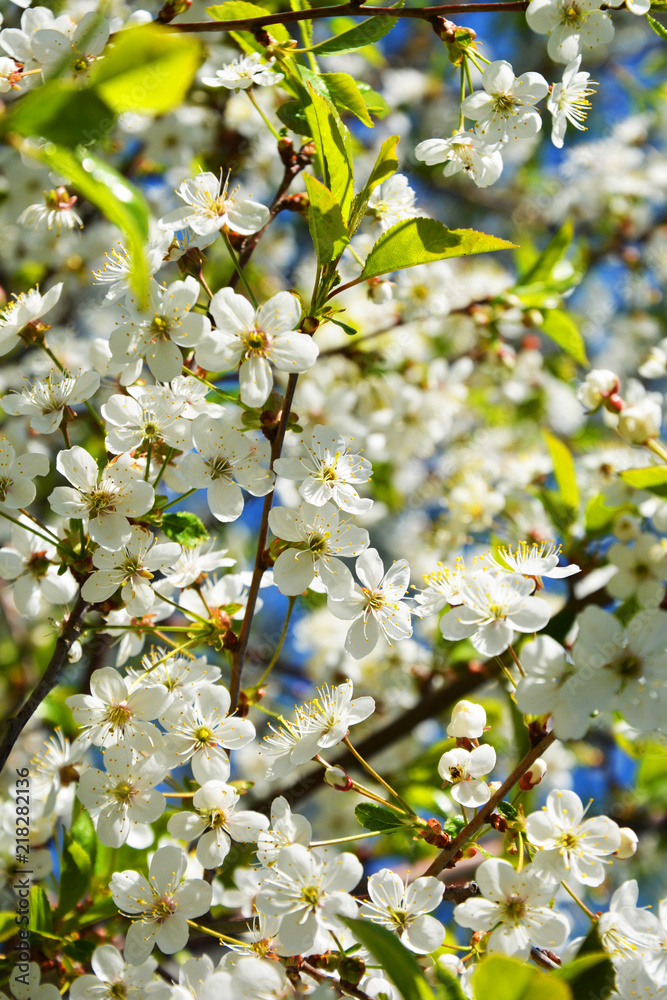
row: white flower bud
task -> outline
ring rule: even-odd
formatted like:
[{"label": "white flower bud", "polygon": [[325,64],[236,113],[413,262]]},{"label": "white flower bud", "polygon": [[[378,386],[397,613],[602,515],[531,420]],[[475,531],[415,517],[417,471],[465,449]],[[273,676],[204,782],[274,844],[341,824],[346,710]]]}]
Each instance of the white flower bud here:
[{"label": "white flower bud", "polygon": [[324,777],[325,783],[338,790],[345,791],[349,790],[352,786],[352,781],[343,769],[337,765],[326,770]]},{"label": "white flower bud", "polygon": [[82,648],[81,643],[76,639],[71,645],[67,655],[67,658],[70,663],[74,663],[79,661],[82,656]]},{"label": "white flower bud", "polygon": [[94,338],[89,345],[89,351],[92,368],[102,375],[108,374],[107,373],[111,359],[111,351],[107,340],[103,338]]},{"label": "white flower bud", "polygon": [[441,954],[437,960],[437,964],[447,972],[455,976],[461,975],[465,971],[465,967],[460,959],[456,955],[450,954]]},{"label": "white flower bud", "polygon": [[521,790],[530,790],[541,782],[547,770],[547,764],[542,758],[538,758],[524,774],[520,779],[519,786]]},{"label": "white flower bud", "polygon": [[622,860],[630,859],[636,853],[638,845],[638,838],[636,834],[631,828],[624,827],[619,829],[621,836],[621,844],[614,856]]},{"label": "white flower bud", "polygon": [[393,300],[393,288],[395,283],[387,280],[379,279],[370,279],[368,283],[368,296],[375,304],[382,305],[386,304]]},{"label": "white flower bud", "polygon": [[492,796],[499,790],[502,785],[502,781],[496,780],[488,783],[488,787]]},{"label": "white flower bud", "polygon": [[588,374],[584,382],[580,384],[577,390],[577,397],[584,407],[590,411],[597,409],[602,403],[604,399],[617,392],[620,384],[617,376],[612,371],[604,369],[595,369]]},{"label": "white flower bud", "polygon": [[647,397],[638,403],[625,407],[619,415],[618,422],[618,430],[620,435],[632,444],[643,444],[648,440],[659,435],[662,419],[661,405],[656,401]]},{"label": "white flower bud", "polygon": [[465,737],[471,739],[479,738],[483,733],[486,722],[486,712],[482,706],[463,700],[454,707],[450,724],[447,728],[447,735],[451,737]]}]

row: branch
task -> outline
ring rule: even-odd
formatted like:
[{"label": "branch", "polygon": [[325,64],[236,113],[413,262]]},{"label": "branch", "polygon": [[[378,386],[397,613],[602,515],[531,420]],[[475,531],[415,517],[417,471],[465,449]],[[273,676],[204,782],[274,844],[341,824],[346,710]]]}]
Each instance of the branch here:
[{"label": "branch", "polygon": [[[253,574],[248,594],[245,613],[236,649],[231,652],[230,696],[231,700],[230,712],[236,708],[240,692],[241,678],[251,627],[263,574],[267,568],[264,561],[264,556],[268,534],[268,518],[272,505],[275,489],[265,496],[258,537]],[[274,462],[280,456],[298,377],[297,375],[290,375],[282,405],[279,422],[271,446],[271,457],[270,468],[273,469]]]},{"label": "branch", "polygon": [[530,767],[555,740],[555,733],[551,731],[532,747],[506,780],[485,805],[459,833],[456,837],[435,859],[424,874],[431,876],[436,876],[445,868],[471,837],[475,833],[483,826],[497,805],[513,787]]},{"label": "branch", "polygon": [[364,6],[357,3],[346,3],[320,8],[273,13],[252,18],[234,20],[218,21],[188,22],[169,25],[172,30],[183,32],[253,31],[277,23],[283,24],[339,16],[409,18],[431,21],[435,18],[452,14],[467,13],[515,11],[523,12],[527,9],[529,0],[502,0],[494,2],[451,4],[419,8],[399,8]]},{"label": "branch", "polygon": [[4,722],[4,730],[0,744],[0,772],[4,766],[18,738],[37,708],[57,683],[59,675],[71,647],[80,634],[84,616],[90,604],[79,595],[57,641],[53,654],[45,671],[33,692],[16,715]]}]

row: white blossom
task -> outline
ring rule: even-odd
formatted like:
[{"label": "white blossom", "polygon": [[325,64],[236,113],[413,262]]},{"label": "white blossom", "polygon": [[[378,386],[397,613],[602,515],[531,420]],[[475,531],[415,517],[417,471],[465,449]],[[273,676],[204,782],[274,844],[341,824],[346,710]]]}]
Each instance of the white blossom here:
[{"label": "white blossom", "polygon": [[552,115],[552,142],[558,148],[562,148],[568,121],[580,131],[587,129],[584,124],[590,104],[587,98],[595,92],[589,85],[591,74],[580,70],[581,56],[577,56],[565,68],[561,82],[554,85],[547,99],[547,108]]},{"label": "white blossom", "polygon": [[489,144],[481,136],[463,131],[459,131],[447,139],[435,139],[426,140],[418,144],[415,150],[416,158],[430,165],[445,163],[444,175],[449,178],[462,170],[470,175],[478,187],[488,187],[497,181],[503,171],[503,163],[500,142]]},{"label": "white blossom", "polygon": [[438,772],[443,780],[451,784],[451,795],[463,807],[477,808],[490,800],[490,790],[487,782],[483,781],[482,777],[492,771],[496,763],[496,754],[494,749],[486,744],[469,751],[462,748],[455,748],[443,754],[438,764]]},{"label": "white blossom", "polygon": [[247,55],[234,60],[229,64],[220,69],[216,70],[214,76],[202,76],[202,82],[206,85],[213,88],[223,87],[227,89],[247,89],[255,85],[266,86],[276,85],[285,75],[272,69],[274,62],[273,58],[267,63],[261,63],[262,54],[258,52],[253,52]]},{"label": "white blossom", "polygon": [[486,66],[482,75],[483,90],[466,96],[461,105],[462,113],[468,118],[476,121],[479,135],[485,140],[492,143],[533,136],[541,127],[541,118],[532,105],[546,96],[548,92],[548,84],[541,74],[533,72],[525,73],[517,78],[510,64],[504,60],[498,60]]},{"label": "white blossom", "polygon": [[610,857],[619,847],[621,842],[619,828],[615,822],[604,816],[599,816],[584,820],[585,811],[580,799],[574,792],[567,790],[554,790],[549,793],[546,804],[540,812],[531,813],[526,820],[526,832],[529,840],[538,850],[532,866],[546,877],[561,881],[570,874],[579,882],[593,886],[600,885],[604,880],[604,864],[612,863]]},{"label": "white blossom", "polygon": [[30,417],[29,424],[35,430],[44,434],[49,434],[56,430],[62,421],[65,408],[79,404],[90,398],[98,390],[100,382],[99,375],[92,370],[74,375],[53,370],[46,378],[27,385],[19,392],[14,392],[3,397],[1,402],[4,412],[13,415],[25,415]]},{"label": "white blossom", "polygon": [[171,836],[189,843],[197,839],[196,857],[205,869],[212,869],[222,864],[229,852],[232,841],[247,843],[257,843],[261,831],[269,827],[268,818],[251,810],[236,810],[240,797],[237,790],[221,781],[212,780],[204,783],[195,793],[192,801],[195,812],[184,811],[172,816],[168,824],[168,830]]},{"label": "white blossom", "polygon": [[441,902],[445,887],[441,881],[431,876],[419,877],[406,886],[398,875],[385,867],[369,877],[368,884],[369,902],[361,902],[360,915],[397,933],[403,944],[416,954],[425,954],[437,950],[444,940],[445,928],[437,919],[429,915]]},{"label": "white blossom", "polygon": [[228,195],[229,175],[225,181],[221,173],[219,180],[212,172],[199,173],[196,178],[183,181],[176,193],[185,203],[184,207],[176,209],[161,218],[159,224],[161,228],[173,231],[190,228],[198,235],[206,236],[211,235],[225,226],[234,232],[244,235],[255,233],[268,223],[270,216],[267,207],[249,199],[239,199],[236,188]]},{"label": "white blossom", "polygon": [[214,294],[208,309],[215,320],[215,328],[207,335],[203,336],[195,355],[198,364],[211,371],[224,371],[238,367],[241,401],[252,407],[262,406],[269,396],[273,385],[272,364],[280,371],[291,373],[303,373],[313,366],[319,353],[318,348],[311,337],[297,330],[301,316],[301,305],[295,295],[285,291],[278,292],[256,311],[247,299],[228,288],[224,288]]},{"label": "white blossom", "polygon": [[292,812],[287,799],[282,795],[273,800],[271,807],[271,818],[270,827],[259,832],[257,843],[257,857],[261,864],[267,867],[272,865],[277,859],[282,849],[292,844],[300,844],[307,848],[312,838],[312,830],[311,825],[305,817]]},{"label": "white blossom", "polygon": [[491,932],[486,946],[489,953],[500,953],[527,959],[532,946],[549,949],[557,948],[563,944],[568,933],[568,925],[564,917],[553,911],[549,905],[557,886],[530,865],[519,874],[506,860],[488,859],[477,868],[475,876],[482,898],[469,899],[455,907],[454,916],[456,923],[473,930]]},{"label": "white blossom", "polygon": [[90,695],[75,694],[65,701],[72,710],[75,720],[83,729],[85,735],[93,743],[102,747],[112,747],[118,744],[132,746],[135,750],[150,752],[162,746],[162,736],[152,723],[164,710],[170,699],[168,691],[160,685],[132,690],[126,680],[113,667],[103,667],[94,671],[90,680]]},{"label": "white blossom", "polygon": [[114,551],[98,548],[93,555],[94,572],[84,582],[81,593],[84,599],[94,604],[103,602],[111,597],[117,589],[121,587],[121,596],[129,613],[134,616],[140,616],[149,611],[155,599],[155,593],[149,581],[153,579],[155,572],[173,563],[179,554],[179,545],[173,542],[157,543],[155,536],[143,526],[134,525],[131,529],[130,538]]},{"label": "white blossom", "polygon": [[125,960],[132,965],[142,965],[149,957],[155,945],[167,955],[183,950],[189,938],[188,920],[204,915],[209,910],[212,892],[210,885],[200,878],[184,879],[187,863],[186,853],[177,847],[163,847],[156,852],[151,861],[148,880],[132,869],[113,874],[110,885],[113,898],[120,911],[134,918],[126,934],[124,954]]},{"label": "white blossom", "polygon": [[359,497],[354,485],[369,482],[372,470],[371,463],[350,448],[343,436],[331,428],[317,424],[313,429],[302,434],[302,442],[308,457],[283,457],[276,459],[273,467],[279,476],[299,482],[299,493],[302,498],[315,506],[320,507],[330,501],[342,509],[353,514],[367,513],[372,506],[372,500]]},{"label": "white blossom", "polygon": [[476,739],[482,736],[486,725],[486,712],[482,705],[463,700],[455,705],[452,711],[452,717],[447,729],[447,736],[458,738]]},{"label": "white blossom", "polygon": [[6,440],[0,438],[0,509],[18,510],[30,505],[36,496],[36,486],[32,480],[38,476],[46,476],[49,470],[49,460],[45,455],[35,452],[23,454],[17,457],[13,446]]},{"label": "white blossom", "polygon": [[603,0],[531,0],[526,12],[526,18],[531,29],[537,33],[549,35],[548,54],[556,62],[570,63],[585,50],[610,41],[614,34],[614,27],[608,12],[600,10]]},{"label": "white blossom", "polygon": [[416,210],[416,194],[410,186],[405,175],[397,173],[377,187],[371,195],[368,204],[367,212],[377,220],[382,231],[386,231],[398,222],[424,214]]},{"label": "white blossom", "polygon": [[101,408],[101,412],[107,426],[106,446],[109,451],[114,454],[129,452],[141,445],[164,443],[178,450],[187,450],[191,443],[191,422],[183,417],[185,404],[162,387],[130,386],[128,395],[113,394]]},{"label": "white blossom", "polygon": [[169,989],[167,984],[153,978],[158,964],[155,959],[149,958],[141,965],[127,966],[120,953],[113,945],[105,944],[96,948],[91,958],[93,975],[83,975],[76,978],[72,983],[69,990],[71,1000],[118,1000],[119,995],[128,1000],[166,1000]]},{"label": "white blossom", "polygon": [[402,600],[408,588],[410,571],[407,560],[396,561],[385,574],[383,563],[376,549],[368,548],[358,558],[355,565],[356,571],[364,587],[355,586],[344,596],[329,596],[328,605],[333,614],[344,620],[354,619],[345,639],[345,648],[356,660],[366,656],[374,649],[382,634],[390,642],[408,638],[412,633],[410,607]]},{"label": "white blossom", "polygon": [[40,537],[31,530],[33,521],[21,514],[19,520],[27,527],[11,526],[11,546],[0,548],[0,577],[13,583],[14,600],[18,609],[30,619],[39,615],[42,605],[42,599],[52,605],[68,605],[77,593],[78,585],[68,568],[63,574],[59,572],[61,565],[55,545]]}]

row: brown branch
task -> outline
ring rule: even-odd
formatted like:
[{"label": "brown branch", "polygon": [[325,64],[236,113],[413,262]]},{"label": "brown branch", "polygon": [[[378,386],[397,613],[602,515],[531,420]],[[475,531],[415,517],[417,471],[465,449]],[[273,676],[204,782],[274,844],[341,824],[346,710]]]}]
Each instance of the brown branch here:
[{"label": "brown branch", "polygon": [[520,779],[530,767],[555,740],[555,733],[551,731],[532,747],[486,804],[459,833],[456,837],[435,859],[424,874],[432,876],[436,876],[444,869],[467,842],[486,822],[498,804]]},{"label": "brown branch", "polygon": [[525,11],[528,5],[528,0],[500,0],[500,2],[493,2],[450,4],[420,8],[401,8],[361,6],[357,3],[346,3],[313,9],[279,12],[246,19],[219,21],[187,22],[169,25],[171,29],[181,32],[252,31],[277,23],[284,24],[337,16],[410,18],[431,21],[435,18],[461,13],[470,14],[482,12]]},{"label": "brown branch", "polygon": [[363,1000],[371,1000],[369,995],[351,984],[345,984],[335,978],[324,973],[320,970],[311,965],[306,960],[302,959],[300,963],[300,969],[309,975],[319,983],[329,985],[338,992],[341,996],[349,996]]},{"label": "brown branch", "polygon": [[79,595],[57,641],[52,657],[43,675],[32,693],[16,715],[5,721],[0,746],[0,772],[4,766],[18,738],[37,708],[57,683],[59,675],[72,645],[80,634],[84,616],[90,604]]},{"label": "brown branch", "polygon": [[[265,561],[265,552],[268,533],[268,518],[272,506],[275,489],[265,496],[259,531],[252,579],[249,589],[245,612],[237,646],[231,653],[231,666],[230,689],[231,704],[230,711],[234,711],[238,703],[243,667],[253,618],[262,577],[267,567]],[[297,383],[298,375],[290,375],[288,381],[277,428],[271,446],[271,455],[270,468],[272,469],[275,461],[280,455],[289,418],[290,411]]]}]

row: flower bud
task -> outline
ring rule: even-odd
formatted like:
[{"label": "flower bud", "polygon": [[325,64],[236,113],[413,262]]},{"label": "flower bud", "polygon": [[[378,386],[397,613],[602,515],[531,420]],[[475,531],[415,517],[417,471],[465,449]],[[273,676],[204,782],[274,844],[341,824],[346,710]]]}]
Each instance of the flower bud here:
[{"label": "flower bud", "polygon": [[447,735],[451,737],[466,737],[470,739],[479,738],[483,733],[486,722],[486,712],[482,706],[463,700],[454,707],[450,724],[447,728]]},{"label": "flower bud", "polygon": [[604,369],[593,369],[587,376],[584,382],[580,384],[577,390],[577,398],[587,410],[594,411],[612,394],[617,393],[620,385],[618,377],[612,371]]},{"label": "flower bud", "polygon": [[529,770],[524,773],[519,782],[519,788],[525,791],[530,790],[541,782],[547,770],[547,766],[545,762],[542,758],[537,758]]},{"label": "flower bud", "polygon": [[502,785],[501,781],[495,780],[497,781],[492,781],[487,784],[492,796],[499,790]]},{"label": "flower bud", "polygon": [[623,827],[618,829],[621,836],[621,844],[617,851],[613,855],[621,860],[627,860],[636,853],[638,845],[638,838],[635,832],[631,828]]},{"label": "flower bud", "polygon": [[81,659],[83,650],[81,643],[76,639],[71,645],[68,651],[67,656],[68,662],[73,663],[77,662]]},{"label": "flower bud", "polygon": [[658,436],[662,420],[662,413],[660,403],[648,397],[638,403],[627,406],[619,415],[618,426],[618,431],[623,438],[633,444],[642,445],[648,440]]},{"label": "flower bud", "polygon": [[437,964],[444,970],[452,975],[457,976],[465,972],[465,967],[460,959],[456,955],[450,954],[441,954],[437,960]]},{"label": "flower bud", "polygon": [[342,768],[337,765],[327,769],[324,775],[324,779],[325,783],[338,790],[343,791],[351,790],[353,782]]},{"label": "flower bud", "polygon": [[386,304],[393,299],[393,287],[395,283],[390,281],[378,278],[372,278],[367,282],[368,286],[368,296],[374,303],[379,305]]}]

